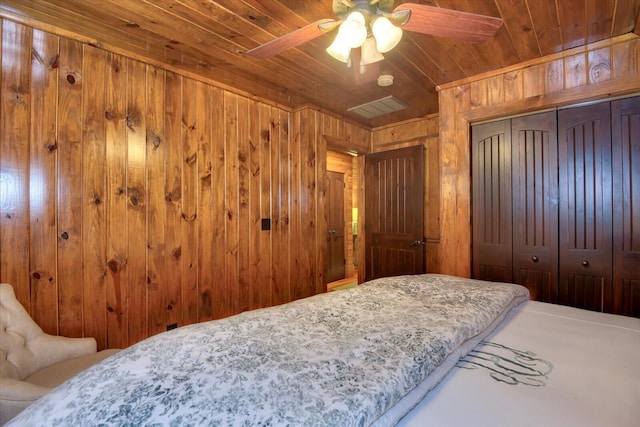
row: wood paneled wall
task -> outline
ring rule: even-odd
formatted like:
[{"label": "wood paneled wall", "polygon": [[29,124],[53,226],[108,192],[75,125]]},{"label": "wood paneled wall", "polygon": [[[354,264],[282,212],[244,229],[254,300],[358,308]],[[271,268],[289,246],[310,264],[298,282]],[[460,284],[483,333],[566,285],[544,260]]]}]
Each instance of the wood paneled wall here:
[{"label": "wood paneled wall", "polygon": [[528,62],[493,73],[454,83],[441,87],[439,100],[440,106],[441,210],[441,225],[440,265],[438,269],[441,273],[469,277],[471,269],[471,200],[469,123],[568,105],[585,101],[640,92],[640,40],[637,35],[625,35]]},{"label": "wood paneled wall", "polygon": [[[1,33],[0,146],[0,281],[12,284],[20,301],[46,332],[68,336],[95,336],[100,348],[125,347],[176,324],[183,325],[227,316],[246,310],[278,304],[325,291],[324,274],[326,263],[324,176],[326,168],[326,139],[322,135],[368,144],[368,131],[308,107],[292,113],[196,80],[69,39],[4,20]],[[271,219],[271,230],[262,230],[262,219]]]},{"label": "wood paneled wall", "polygon": [[420,144],[424,146],[425,161],[424,194],[424,231],[426,239],[426,260],[427,272],[439,273],[440,219],[440,190],[439,121],[438,116],[431,116],[424,119],[409,121],[390,126],[373,129],[372,136],[372,152],[377,152],[397,149]]}]

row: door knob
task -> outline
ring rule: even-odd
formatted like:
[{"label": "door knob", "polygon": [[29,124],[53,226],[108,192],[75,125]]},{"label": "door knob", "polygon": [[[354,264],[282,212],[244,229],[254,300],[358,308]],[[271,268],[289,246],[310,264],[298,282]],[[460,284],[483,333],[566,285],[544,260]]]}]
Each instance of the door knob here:
[{"label": "door knob", "polygon": [[583,264],[581,265],[585,267],[589,266],[589,261],[587,260],[582,260],[581,264]]},{"label": "door knob", "polygon": [[531,259],[533,262],[538,262],[539,260],[540,259],[536,256],[532,256]]},{"label": "door knob", "polygon": [[423,241],[419,240],[415,240],[409,245],[412,247],[423,245],[427,244]]}]

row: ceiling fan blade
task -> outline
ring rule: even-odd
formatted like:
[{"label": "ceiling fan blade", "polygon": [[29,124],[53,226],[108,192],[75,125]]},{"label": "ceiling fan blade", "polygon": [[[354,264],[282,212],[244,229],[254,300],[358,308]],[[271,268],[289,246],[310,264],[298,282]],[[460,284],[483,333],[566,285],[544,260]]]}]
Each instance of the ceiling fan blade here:
[{"label": "ceiling fan blade", "polygon": [[418,4],[409,3],[405,3],[395,8],[394,13],[403,10],[411,10],[409,20],[400,28],[410,31],[446,38],[456,39],[468,42],[481,43],[486,41],[491,38],[502,24],[503,20],[499,18],[442,8]]},{"label": "ceiling fan blade", "polygon": [[327,32],[319,27],[336,20],[331,19],[322,19],[306,25],[300,28],[266,43],[256,47],[247,51],[246,54],[252,57],[263,59],[280,53],[286,50],[297,46],[314,39],[326,33]]}]

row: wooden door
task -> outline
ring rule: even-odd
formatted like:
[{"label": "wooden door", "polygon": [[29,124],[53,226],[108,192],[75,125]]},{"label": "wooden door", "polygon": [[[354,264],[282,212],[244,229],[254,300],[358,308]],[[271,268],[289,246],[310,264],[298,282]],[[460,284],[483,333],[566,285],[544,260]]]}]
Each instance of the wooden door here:
[{"label": "wooden door", "polygon": [[365,256],[364,264],[365,270],[365,280],[405,274],[417,274],[426,272],[425,257],[425,241],[423,228],[424,220],[424,155],[422,145],[365,155]]},{"label": "wooden door", "polygon": [[332,171],[327,171],[327,218],[328,222],[327,233],[328,250],[327,271],[327,282],[331,282],[345,278],[345,221],[344,223],[345,213],[344,209],[345,185],[344,174]]},{"label": "wooden door", "polygon": [[513,243],[513,282],[526,286],[531,294],[531,299],[548,302],[557,302],[558,292],[558,195],[557,128],[556,111],[512,119],[511,124],[512,149]]},{"label": "wooden door", "polygon": [[636,97],[612,102],[613,176],[613,254],[614,266],[613,274],[614,312],[620,314],[631,316],[640,317],[640,97]]},{"label": "wooden door", "polygon": [[472,126],[472,172],[473,256],[472,277],[485,280],[512,282],[512,225],[511,136],[510,119]]},{"label": "wooden door", "polygon": [[589,106],[561,110],[558,115],[559,177],[559,300],[561,304],[599,311],[612,311],[612,196],[610,107],[608,102]]}]

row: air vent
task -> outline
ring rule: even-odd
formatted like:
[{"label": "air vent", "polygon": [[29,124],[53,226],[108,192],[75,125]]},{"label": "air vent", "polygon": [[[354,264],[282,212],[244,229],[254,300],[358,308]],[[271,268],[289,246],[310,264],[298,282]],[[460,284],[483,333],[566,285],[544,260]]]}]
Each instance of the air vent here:
[{"label": "air vent", "polygon": [[368,103],[353,107],[348,109],[348,111],[355,113],[367,119],[387,114],[406,109],[408,105],[391,95]]}]

